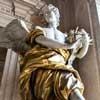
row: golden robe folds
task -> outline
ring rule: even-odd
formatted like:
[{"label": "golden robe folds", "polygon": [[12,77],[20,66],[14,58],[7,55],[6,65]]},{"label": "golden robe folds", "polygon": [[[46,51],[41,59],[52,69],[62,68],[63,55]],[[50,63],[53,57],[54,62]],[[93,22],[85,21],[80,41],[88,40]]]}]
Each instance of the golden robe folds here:
[{"label": "golden robe folds", "polygon": [[[64,63],[53,61],[47,60],[51,57],[55,55],[60,55],[66,61],[67,61],[70,55],[70,53],[68,50],[62,49],[53,49],[44,47],[36,43],[35,44],[35,40],[36,36],[43,35],[45,34],[39,29],[35,29],[37,30],[34,30],[29,34],[28,39],[29,44],[32,46],[32,49],[26,52],[24,56],[22,57],[20,62],[21,72],[19,79],[19,83],[20,91],[22,96],[22,100],[68,100],[70,94],[73,89],[77,88],[83,93],[84,88],[79,75],[77,71],[73,69],[69,69]],[[72,78],[73,81],[70,86],[69,82]]]}]

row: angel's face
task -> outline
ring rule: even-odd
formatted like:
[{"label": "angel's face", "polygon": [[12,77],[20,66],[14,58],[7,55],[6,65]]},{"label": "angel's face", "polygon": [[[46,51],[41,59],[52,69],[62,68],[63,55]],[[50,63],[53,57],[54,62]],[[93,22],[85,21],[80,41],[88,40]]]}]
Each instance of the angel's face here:
[{"label": "angel's face", "polygon": [[57,23],[59,23],[58,19],[56,17],[55,13],[52,11],[48,10],[44,15],[44,17],[48,24],[51,24],[56,27],[60,24]]},{"label": "angel's face", "polygon": [[45,18],[48,23],[52,23],[57,20],[56,19],[56,18],[54,13],[52,12],[54,11],[47,11],[45,15]]}]

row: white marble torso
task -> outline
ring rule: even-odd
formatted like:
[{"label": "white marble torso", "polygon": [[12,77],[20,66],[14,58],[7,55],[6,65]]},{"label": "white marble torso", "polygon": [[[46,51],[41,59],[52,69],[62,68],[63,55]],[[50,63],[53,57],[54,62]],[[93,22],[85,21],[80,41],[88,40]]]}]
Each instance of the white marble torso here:
[{"label": "white marble torso", "polygon": [[65,35],[61,32],[55,28],[43,28],[46,33],[46,37],[50,39],[55,40],[61,43],[64,43],[65,41]]}]

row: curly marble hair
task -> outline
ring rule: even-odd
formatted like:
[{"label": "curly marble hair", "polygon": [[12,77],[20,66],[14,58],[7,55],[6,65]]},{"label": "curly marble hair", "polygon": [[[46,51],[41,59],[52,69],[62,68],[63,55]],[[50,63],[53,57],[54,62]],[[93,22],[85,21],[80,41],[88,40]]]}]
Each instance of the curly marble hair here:
[{"label": "curly marble hair", "polygon": [[51,11],[53,11],[55,14],[57,19],[59,20],[60,16],[59,9],[53,5],[51,4],[48,5],[48,10]]}]

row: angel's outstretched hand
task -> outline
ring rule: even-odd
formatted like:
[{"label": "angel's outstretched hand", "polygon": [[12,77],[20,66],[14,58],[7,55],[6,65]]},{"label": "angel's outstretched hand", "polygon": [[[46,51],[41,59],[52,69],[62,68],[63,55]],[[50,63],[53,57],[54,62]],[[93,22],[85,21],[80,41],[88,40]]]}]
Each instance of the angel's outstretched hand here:
[{"label": "angel's outstretched hand", "polygon": [[83,37],[83,42],[87,42],[89,45],[93,45],[93,39],[91,39],[88,33],[83,29],[81,29],[80,32]]}]

